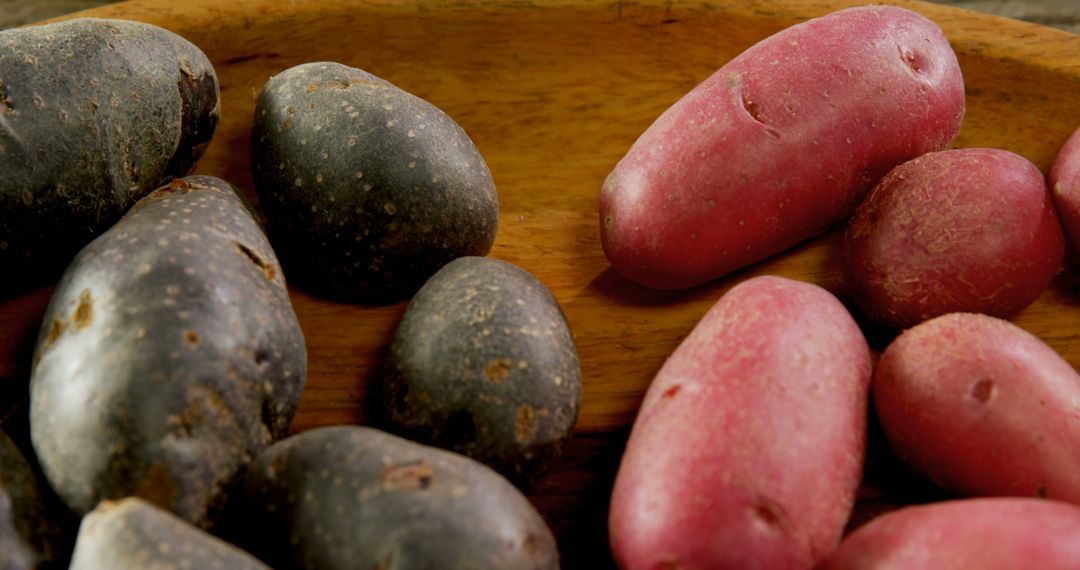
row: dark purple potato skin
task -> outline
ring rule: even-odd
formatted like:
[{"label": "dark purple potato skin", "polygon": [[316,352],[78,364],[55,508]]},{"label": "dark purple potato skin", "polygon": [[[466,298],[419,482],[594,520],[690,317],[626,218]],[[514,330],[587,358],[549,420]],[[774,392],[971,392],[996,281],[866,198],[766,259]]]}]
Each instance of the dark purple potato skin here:
[{"label": "dark purple potato skin", "polygon": [[462,255],[486,255],[494,242],[498,221],[498,200],[489,169],[474,144],[460,126],[435,106],[369,73],[337,63],[325,62],[295,66],[269,79],[257,102],[251,141],[253,176],[260,203],[268,218],[272,237],[291,279],[320,294],[352,302],[381,303],[409,298],[439,267]]},{"label": "dark purple potato skin", "polygon": [[223,490],[239,469],[273,441],[287,434],[306,376],[306,353],[303,336],[291,305],[279,265],[265,236],[232,187],[217,178],[194,176],[176,180],[142,199],[120,222],[81,251],[62,278],[49,304],[38,340],[30,390],[31,441],[48,481],[72,510],[81,515],[93,509],[101,500],[137,495],[202,527],[208,527],[225,498]]},{"label": "dark purple potato skin", "polygon": [[371,428],[352,425],[313,429],[286,439],[265,450],[245,472],[240,510],[229,519],[241,522],[245,535],[237,542],[278,570],[340,570],[358,568],[391,568],[398,570],[445,568],[506,570],[557,569],[559,565],[555,541],[546,524],[525,497],[506,480],[482,464],[450,452],[414,443]]},{"label": "dark purple potato skin", "polygon": [[210,62],[198,48],[172,32],[139,22],[83,18],[34,27],[0,31],[0,276],[0,291],[16,291],[43,279],[57,276],[77,251],[115,222],[136,200],[175,177],[187,174],[210,141],[219,119],[219,84]]},{"label": "dark purple potato skin", "polygon": [[61,526],[57,524],[46,500],[44,491],[31,467],[14,442],[4,433],[0,431],[0,570],[19,570],[51,567],[61,556]]},{"label": "dark purple potato skin", "polygon": [[247,570],[271,570],[247,553],[138,498],[128,498],[118,501],[103,502],[82,520],[70,570],[143,570],[149,568]]},{"label": "dark purple potato skin", "polygon": [[446,265],[423,286],[409,304],[395,334],[383,392],[393,431],[411,439],[467,455],[495,469],[524,489],[548,471],[559,456],[574,427],[580,405],[581,371],[573,337],[558,303],[545,286],[525,270],[506,262],[482,257],[462,257]]}]

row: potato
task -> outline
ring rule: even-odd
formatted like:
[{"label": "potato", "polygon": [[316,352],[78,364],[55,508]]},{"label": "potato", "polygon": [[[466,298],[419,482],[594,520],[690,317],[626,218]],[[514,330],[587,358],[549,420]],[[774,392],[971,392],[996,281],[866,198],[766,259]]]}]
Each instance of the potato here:
[{"label": "potato", "polygon": [[1080,567],[1080,508],[1065,503],[1031,498],[985,498],[949,501],[905,508],[878,517],[849,535],[834,554],[821,566],[819,570],[904,569],[956,569],[1011,570],[1022,568],[1037,568],[1043,570],[1066,570]]},{"label": "potato", "polygon": [[0,271],[8,287],[16,277],[28,283],[45,276],[56,276],[79,249],[115,222],[136,200],[176,176],[186,175],[211,139],[219,118],[218,82],[210,62],[198,48],[174,33],[148,24],[120,20],[76,19],[37,27],[0,31]]},{"label": "potato", "polygon": [[573,337],[559,305],[547,288],[528,272],[509,263],[480,257],[463,257],[449,263],[434,275],[412,299],[395,333],[388,370],[384,380],[385,406],[394,429],[408,438],[461,453],[485,463],[524,489],[545,473],[559,457],[576,421],[581,395],[581,372]]},{"label": "potato", "polygon": [[600,196],[600,220],[603,249],[615,270],[630,279],[656,288],[677,289],[704,283],[785,249],[820,232],[850,215],[875,182],[896,165],[929,151],[946,148],[958,133],[964,110],[964,86],[956,57],[938,26],[914,12],[895,7],[875,6],[847,9],[791,27],[755,45],[725,65],[668,109],[643,133],[605,181]]},{"label": "potato", "polygon": [[1077,129],[1064,144],[1052,165],[1048,175],[1048,182],[1051,189],[1054,203],[1070,245],[1076,250],[1080,250],[1080,129]]},{"label": "potato", "polygon": [[1064,254],[1064,236],[1042,173],[1024,157],[1000,149],[966,148],[927,154],[901,165],[884,178],[859,207],[844,236],[843,251],[844,274],[858,305],[872,319],[886,326],[909,327],[930,318],[953,312],[977,312],[1007,318],[1029,306],[1049,285],[1060,268]]},{"label": "potato", "polygon": [[1080,469],[1080,426],[1075,419],[1080,412],[1080,375],[1044,342],[1009,322],[984,315],[958,313],[935,318],[906,331],[885,350],[877,366],[872,387],[874,404],[882,427],[894,451],[903,460],[941,486],[967,495],[1000,495],[1041,496],[1080,504],[1080,481],[1074,476]]},{"label": "potato", "polygon": [[45,498],[45,491],[27,461],[17,447],[7,435],[0,431],[0,568],[7,570],[27,570],[39,568],[58,561],[62,556],[61,526],[56,521]]},{"label": "potato", "polygon": [[527,499],[504,478],[480,463],[460,455],[411,442],[371,428],[352,426],[316,428],[284,440],[265,450],[247,470],[243,481],[243,501],[230,518],[240,526],[239,542],[278,570],[326,570],[364,568],[391,568],[398,570],[439,568],[498,569],[558,569],[557,547],[549,530]]},{"label": "potato", "polygon": [[685,568],[808,568],[828,554],[838,542],[850,513],[861,476],[866,443],[867,395],[872,365],[868,345],[854,320],[838,300],[819,286],[767,275],[750,279],[732,288],[710,310],[662,367],[646,394],[617,474],[609,514],[609,534],[615,560],[624,569]]},{"label": "potato", "polygon": [[329,61],[295,66],[269,79],[258,100],[251,139],[254,183],[278,250],[291,274],[302,278],[301,284],[321,293],[352,301],[385,302],[409,298],[439,267],[462,255],[486,255],[494,242],[498,220],[498,201],[490,172],[481,155],[462,128],[434,105],[362,70]]},{"label": "potato", "polygon": [[70,570],[212,569],[245,570],[271,570],[267,566],[243,551],[138,498],[128,498],[118,501],[105,501],[82,520]]},{"label": "potato", "polygon": [[40,331],[30,385],[31,440],[50,484],[77,514],[89,513],[101,500],[136,495],[201,526],[209,526],[224,497],[223,488],[240,468],[270,442],[287,434],[306,376],[306,354],[303,337],[289,299],[279,265],[263,232],[230,185],[213,177],[195,176],[176,180],[139,201],[123,219],[79,253],[55,290]]}]

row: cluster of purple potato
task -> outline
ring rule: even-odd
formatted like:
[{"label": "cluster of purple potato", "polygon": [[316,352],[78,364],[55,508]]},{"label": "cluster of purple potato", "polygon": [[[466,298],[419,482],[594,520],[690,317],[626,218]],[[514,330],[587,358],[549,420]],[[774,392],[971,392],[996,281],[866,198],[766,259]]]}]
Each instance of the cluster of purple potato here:
[{"label": "cluster of purple potato", "polygon": [[[461,126],[431,104],[363,71],[326,61],[284,69],[262,88],[250,141],[256,191],[269,223],[265,232],[244,196],[221,178],[188,174],[212,138],[219,119],[217,76],[206,56],[187,40],[154,26],[124,21],[79,19],[0,34],[0,271],[26,279],[12,290],[50,278],[66,266],[42,321],[30,378],[30,462],[0,433],[0,508],[0,568],[44,568],[70,562],[73,569],[178,568],[558,568],[558,551],[549,527],[522,493],[558,459],[577,419],[582,376],[572,335],[556,299],[534,276],[512,264],[485,258],[496,236],[498,201],[488,167]],[[410,299],[380,377],[386,400],[385,427],[412,440],[368,427],[339,425],[288,436],[308,376],[305,340],[286,287],[285,271],[307,289],[342,300],[375,304]],[[78,538],[66,535],[63,521],[73,514]]]},{"label": "cluster of purple potato", "polygon": [[[662,367],[645,396],[615,482],[609,517],[610,542],[616,561],[622,568],[1071,568],[1080,566],[1080,452],[1080,374],[1042,341],[1008,321],[1045,291],[1061,267],[1068,235],[1080,247],[1080,133],[1064,146],[1047,179],[1030,161],[1003,149],[947,148],[958,134],[964,112],[964,85],[958,61],[941,29],[923,16],[893,6],[848,9],[789,28],[748,49],[672,106],[644,133],[610,175],[600,195],[600,222],[604,248],[612,265],[626,277],[654,287],[684,288],[712,280],[794,245],[850,217],[843,239],[844,292],[874,324],[903,331],[875,362],[857,321],[835,295],[816,285],[773,276],[752,277],[727,291]],[[871,404],[896,455],[939,486],[968,498],[901,509],[859,527],[841,542],[862,476]]]}]

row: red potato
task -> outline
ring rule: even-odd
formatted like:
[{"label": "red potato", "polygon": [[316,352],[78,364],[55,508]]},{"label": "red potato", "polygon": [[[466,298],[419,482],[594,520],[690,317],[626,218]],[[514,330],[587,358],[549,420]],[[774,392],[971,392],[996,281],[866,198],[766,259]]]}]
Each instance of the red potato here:
[{"label": "red potato", "polygon": [[1044,570],[1074,570],[1080,567],[1080,509],[1070,504],[1035,498],[984,498],[952,501],[909,507],[880,516],[853,532],[818,570],[871,570],[944,569],[1013,570],[1025,568]]},{"label": "red potato", "polygon": [[1049,172],[1048,179],[1054,202],[1062,224],[1068,237],[1069,243],[1074,249],[1080,250],[1080,128],[1073,133],[1060,150]]},{"label": "red potato", "polygon": [[888,326],[909,327],[933,317],[953,312],[977,312],[1007,318],[1029,306],[1049,285],[1060,268],[1064,254],[1064,235],[1042,173],[1027,159],[1002,149],[967,148],[930,153],[901,165],[882,180],[859,207],[844,235],[843,257],[845,277],[860,308],[875,321]]},{"label": "red potato", "polygon": [[670,107],[641,136],[607,178],[601,191],[599,212],[603,249],[614,268],[625,277],[655,288],[678,289],[704,283],[776,253],[817,234],[850,215],[869,189],[894,166],[927,152],[946,148],[958,134],[964,111],[964,84],[954,51],[937,25],[919,14],[898,7],[874,6],[847,9],[799,24],[763,40],[736,57]]},{"label": "red potato", "polygon": [[898,457],[941,486],[966,495],[1042,496],[1080,504],[1080,375],[1044,342],[1011,323],[984,315],[958,313],[935,318],[905,332],[886,349],[877,365],[872,386],[874,404],[887,439]]},{"label": "red potato", "polygon": [[871,372],[870,352],[862,333],[842,304],[820,286],[768,276],[750,279],[733,288],[715,304],[663,366],[647,392],[616,477],[609,516],[610,541],[616,562],[624,569],[808,568],[835,548],[849,515],[862,471],[865,448],[868,386]]}]

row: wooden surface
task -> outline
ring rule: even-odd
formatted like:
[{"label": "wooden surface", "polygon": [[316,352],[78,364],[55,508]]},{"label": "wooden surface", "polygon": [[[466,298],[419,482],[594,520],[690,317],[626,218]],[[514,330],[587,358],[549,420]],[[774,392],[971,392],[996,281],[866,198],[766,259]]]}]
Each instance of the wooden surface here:
[{"label": "wooden surface", "polygon": [[[651,291],[626,281],[611,270],[598,243],[597,198],[604,177],[642,131],[676,99],[752,43],[793,23],[861,2],[784,0],[595,2],[495,0],[422,2],[417,5],[387,1],[191,0],[135,0],[92,10],[84,15],[142,20],[174,30],[200,46],[215,64],[222,86],[222,125],[196,172],[224,177],[251,194],[247,140],[256,93],[271,74],[304,62],[330,59],[368,70],[436,104],[457,120],[472,137],[491,168],[500,196],[500,229],[492,255],[527,268],[555,293],[574,331],[583,369],[584,391],[576,433],[562,463],[530,495],[557,532],[567,568],[607,566],[605,518],[608,494],[624,440],[646,387],[662,363],[716,299],[732,285],[754,274],[777,274],[819,283],[846,299],[838,265],[836,231],[709,285],[682,292]],[[1017,151],[1046,171],[1060,145],[1080,123],[1080,36],[1023,23],[920,2],[895,2],[931,17],[944,29],[958,53],[967,86],[968,108],[958,146],[991,146]],[[307,339],[311,369],[294,430],[364,421],[369,383],[405,304],[371,307],[334,304],[293,289],[293,301]],[[1075,366],[1080,366],[1080,293],[1071,264],[1037,303],[1014,320],[1063,354]],[[29,353],[49,292],[48,288],[0,302],[0,388],[15,395],[24,392],[29,370]],[[892,465],[874,438],[858,521],[891,503],[917,499],[896,488]],[[871,343],[881,349],[890,334],[866,327]]]}]

